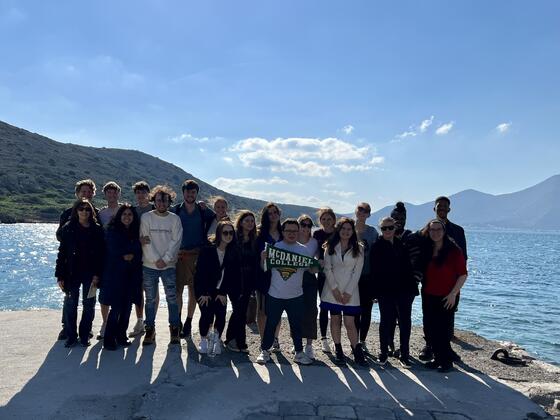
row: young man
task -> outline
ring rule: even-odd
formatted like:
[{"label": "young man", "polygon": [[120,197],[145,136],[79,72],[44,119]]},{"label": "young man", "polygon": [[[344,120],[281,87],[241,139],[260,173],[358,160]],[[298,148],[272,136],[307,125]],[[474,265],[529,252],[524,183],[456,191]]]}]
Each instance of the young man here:
[{"label": "young man", "polygon": [[209,227],[207,234],[208,238],[209,238],[216,233],[216,228],[219,221],[224,220],[230,220],[228,213],[228,202],[224,197],[220,196],[215,196],[217,197],[213,197],[213,209],[215,213],[215,216]]},{"label": "young man", "polygon": [[[93,180],[88,179],[76,181],[75,188],[75,195],[77,199],[87,199],[91,203],[96,191],[96,186]],[[61,238],[62,228],[70,219],[72,208],[71,206],[61,213],[60,217],[59,226],[56,232],[56,239],[60,242]],[[63,307],[62,322],[62,328],[58,336],[58,340],[66,340],[67,336],[65,332],[64,323],[64,309]],[[99,210],[94,207],[96,218],[98,217]]]},{"label": "young man", "polygon": [[[132,187],[136,200],[137,205],[133,207],[137,214],[140,221],[142,216],[142,215],[155,209],[155,207],[149,200],[150,189],[149,184],[145,181],[137,181]],[[141,293],[135,293],[133,302],[135,306],[135,311],[137,316],[137,320],[132,330],[129,334],[129,337],[134,337],[143,334],[145,330],[143,315],[144,309],[144,295],[142,290],[138,291]],[[159,305],[159,293],[156,294],[156,312]]]},{"label": "young man", "polygon": [[194,278],[197,261],[200,249],[203,245],[207,243],[207,235],[210,226],[215,217],[215,213],[211,210],[203,203],[197,203],[196,199],[199,192],[199,185],[193,180],[187,180],[182,184],[183,201],[172,208],[172,212],[179,216],[182,225],[183,233],[176,270],[177,276],[177,299],[180,316],[182,310],[183,302],[182,297],[185,285],[188,287],[188,299],[187,316],[183,326],[181,337],[188,337],[191,335],[192,319],[197,304],[194,290]]},{"label": "young man", "polygon": [[143,345],[153,344],[155,340],[155,329],[156,299],[159,279],[161,278],[164,287],[169,314],[170,344],[180,344],[179,334],[180,330],[180,317],[177,303],[176,286],[176,272],[175,267],[183,233],[180,218],[167,210],[176,195],[169,187],[157,185],[151,192],[151,197],[155,205],[155,210],[145,213],[141,219],[140,232],[143,254],[143,283],[146,296],[145,302],[146,318],[145,334]]},{"label": "young man", "polygon": [[[270,359],[269,351],[273,344],[276,327],[281,320],[282,313],[286,310],[295,352],[294,361],[299,364],[309,365],[314,361],[303,352],[302,337],[302,324],[304,312],[304,301],[302,284],[304,269],[300,268],[285,281],[277,269],[272,269],[271,284],[267,295],[265,308],[267,317],[265,328],[261,344],[261,352],[257,359],[257,363],[264,364]],[[283,240],[276,243],[274,247],[303,255],[310,256],[308,248],[298,242],[299,224],[296,219],[286,219],[282,224]],[[263,263],[266,256],[266,251],[263,251],[262,257]]]},{"label": "young man", "polygon": [[[464,229],[460,226],[451,222],[447,216],[451,210],[449,197],[441,196],[436,198],[434,206],[434,211],[436,214],[436,218],[444,224],[447,235],[452,238],[462,251],[462,252],[466,262],[468,258],[466,239]],[[430,343],[426,342],[426,346],[422,350],[419,355],[419,359],[424,361],[433,359],[433,352]],[[451,340],[454,336],[454,313],[451,321],[449,333]],[[460,361],[460,356],[453,351],[452,356],[454,361]],[[458,310],[458,306],[460,295],[457,295],[457,300],[455,312]]]},{"label": "young man", "polygon": [[[109,223],[117,212],[120,205],[119,201],[121,190],[120,186],[115,181],[108,181],[103,187],[104,196],[107,202],[107,206],[103,207],[99,212],[98,218],[101,225],[105,228],[107,227]],[[98,341],[103,339],[110,307],[110,306],[106,304],[105,293],[102,286],[101,287],[98,298],[100,304],[102,319],[102,325],[99,333],[97,337]]]}]

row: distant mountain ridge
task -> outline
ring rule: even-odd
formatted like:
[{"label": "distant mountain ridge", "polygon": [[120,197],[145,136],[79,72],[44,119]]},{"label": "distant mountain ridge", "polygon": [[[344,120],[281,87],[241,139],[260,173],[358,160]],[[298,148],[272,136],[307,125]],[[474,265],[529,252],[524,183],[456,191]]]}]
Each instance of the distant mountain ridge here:
[{"label": "distant mountain ridge", "polygon": [[[123,201],[135,202],[130,186],[140,180],[146,180],[152,186],[159,184],[169,184],[178,194],[178,200],[182,199],[180,187],[185,179],[196,179],[201,188],[199,199],[206,200],[213,195],[222,195],[227,199],[232,210],[247,209],[257,212],[265,205],[265,201],[238,196],[218,189],[176,166],[140,151],[109,148],[97,148],[59,142],[0,121],[0,222],[49,221],[57,221],[61,211],[72,203],[74,198],[74,185],[77,180],[91,178],[95,181],[98,189],[94,201],[99,205],[103,202],[102,185],[110,180],[116,181],[122,188]],[[303,213],[312,213],[316,210],[310,207],[285,204],[280,204],[284,216],[296,217]]]},{"label": "distant mountain ridge", "polygon": [[[495,195],[485,193],[470,189],[449,196],[451,203],[451,211],[448,218],[452,221],[466,227],[553,230],[560,230],[560,175],[555,175],[540,183],[517,192]],[[433,201],[419,205],[405,203],[407,210],[407,228],[414,229],[421,227],[434,216]],[[387,206],[373,213],[370,219],[370,223],[376,223],[381,217],[389,215],[394,206]]]}]

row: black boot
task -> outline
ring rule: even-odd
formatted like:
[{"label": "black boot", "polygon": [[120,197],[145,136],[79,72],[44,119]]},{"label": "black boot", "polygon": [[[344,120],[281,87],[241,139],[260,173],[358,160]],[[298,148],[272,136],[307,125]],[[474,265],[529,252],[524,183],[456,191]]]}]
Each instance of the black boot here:
[{"label": "black boot", "polygon": [[347,363],[346,362],[345,356],[343,352],[341,344],[335,344],[335,363],[339,365],[343,365]]},{"label": "black boot", "polygon": [[170,333],[170,344],[180,344],[180,340],[179,333],[180,335],[179,326],[171,326],[169,327]]},{"label": "black boot", "polygon": [[361,366],[368,366],[368,362],[366,360],[360,343],[357,343],[353,350],[354,355],[354,359],[357,364]]}]

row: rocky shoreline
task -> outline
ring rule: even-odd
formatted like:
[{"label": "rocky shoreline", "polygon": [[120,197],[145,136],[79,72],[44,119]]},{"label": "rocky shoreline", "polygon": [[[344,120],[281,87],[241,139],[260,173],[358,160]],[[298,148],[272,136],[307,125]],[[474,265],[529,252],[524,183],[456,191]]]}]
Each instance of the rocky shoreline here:
[{"label": "rocky shoreline", "polygon": [[[95,340],[89,348],[64,349],[63,343],[55,340],[60,320],[60,311],[50,310],[0,312],[4,335],[0,357],[0,375],[4,378],[0,393],[0,418],[116,418],[154,419],[183,417],[194,418],[276,419],[326,418],[346,412],[349,418],[372,418],[373,413],[385,413],[383,418],[420,418],[439,419],[520,418],[541,419],[559,416],[560,368],[535,359],[514,345],[495,342],[468,331],[457,331],[453,347],[462,359],[453,372],[443,374],[426,369],[416,357],[423,344],[422,331],[418,326],[413,327],[411,339],[412,370],[403,370],[395,359],[390,358],[387,366],[379,367],[370,356],[370,368],[358,367],[349,357],[347,367],[335,367],[332,356],[321,352],[317,341],[314,347],[317,359],[313,366],[292,365],[291,344],[287,323],[284,319],[280,337],[282,352],[273,355],[272,361],[263,367],[254,363],[259,351],[259,335],[248,331],[249,356],[226,351],[217,357],[200,356],[196,350],[199,339],[197,334],[180,346],[168,346],[165,308],[160,308],[157,321],[157,346],[142,347],[138,337],[127,351],[108,352]],[[527,360],[527,366],[510,366],[489,358],[497,347],[506,347],[512,354]],[[378,350],[377,325],[373,323],[366,343],[373,354]],[[350,357],[350,343],[343,341],[344,352]],[[94,332],[99,328],[99,319],[95,319]]]}]

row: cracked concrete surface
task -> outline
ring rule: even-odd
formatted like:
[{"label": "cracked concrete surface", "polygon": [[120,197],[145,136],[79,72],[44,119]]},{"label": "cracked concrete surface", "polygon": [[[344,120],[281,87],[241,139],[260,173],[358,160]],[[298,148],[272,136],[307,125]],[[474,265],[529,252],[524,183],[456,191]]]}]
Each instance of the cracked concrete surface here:
[{"label": "cracked concrete surface", "polygon": [[[0,418],[113,419],[280,419],[346,418],[443,419],[505,419],[546,418],[547,414],[534,402],[518,391],[476,369],[462,368],[446,374],[430,371],[417,364],[409,371],[390,366],[362,368],[349,363],[347,367],[335,367],[323,358],[310,367],[290,364],[291,357],[287,352],[274,356],[269,364],[261,366],[252,362],[256,356],[256,349],[251,346],[252,356],[227,352],[214,358],[199,356],[192,341],[185,342],[180,346],[168,346],[168,333],[165,308],[160,308],[157,323],[157,345],[143,348],[137,338],[129,349],[112,352],[103,351],[100,343],[94,340],[89,348],[64,349],[63,342],[54,341],[59,328],[60,312],[45,310],[0,313],[3,335],[0,350],[2,384],[0,388]],[[94,332],[100,325],[97,319]]]}]

